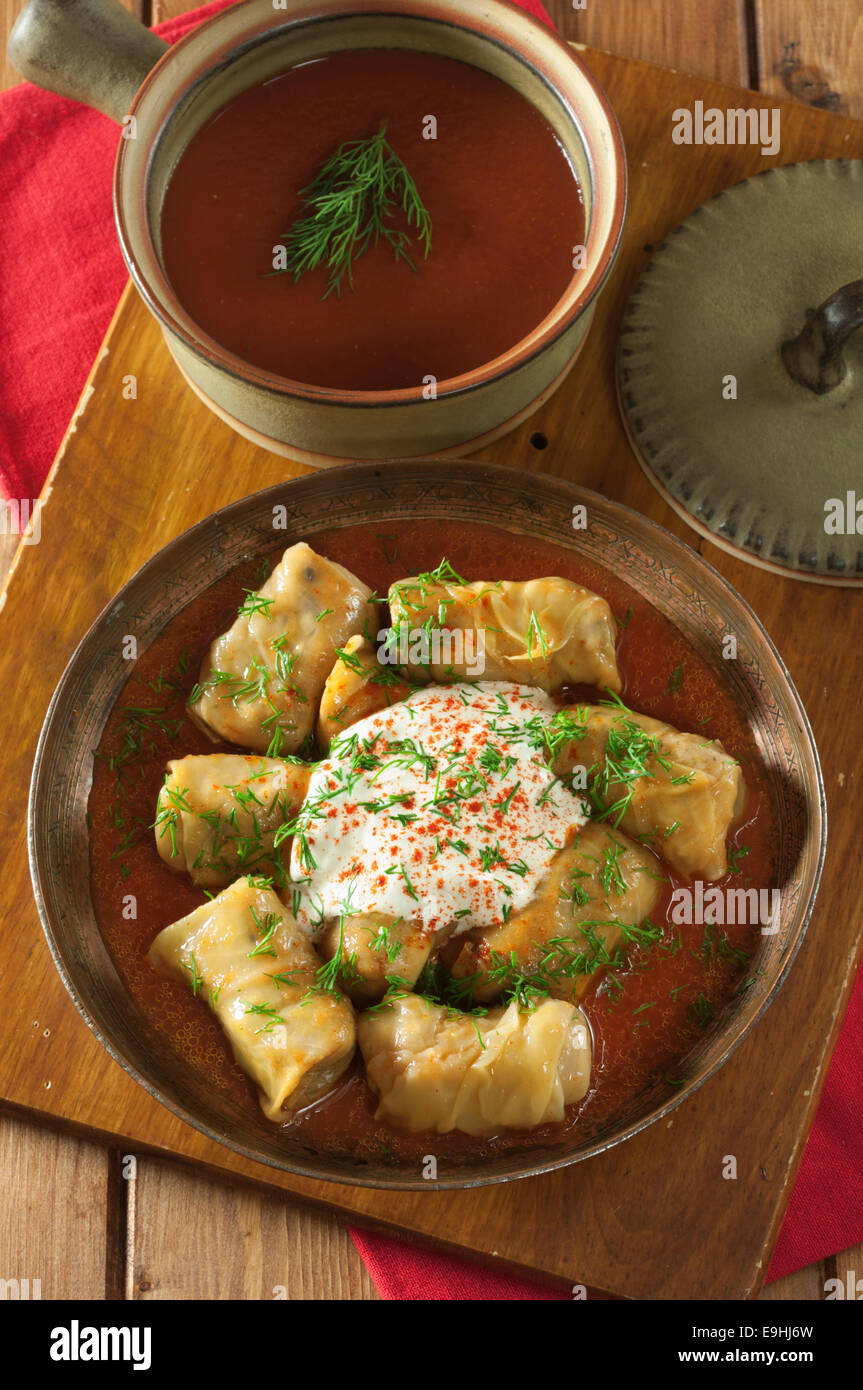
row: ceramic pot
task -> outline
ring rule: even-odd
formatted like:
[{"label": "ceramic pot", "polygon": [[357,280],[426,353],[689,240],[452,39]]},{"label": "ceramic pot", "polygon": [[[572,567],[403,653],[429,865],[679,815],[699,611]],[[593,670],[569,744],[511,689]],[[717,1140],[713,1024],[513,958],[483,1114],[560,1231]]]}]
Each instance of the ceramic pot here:
[{"label": "ceramic pot", "polygon": [[[515,427],[560,384],[581,351],[598,295],[612,267],[621,238],[626,204],[626,164],[621,134],[607,97],[572,49],[544,24],[501,0],[366,0],[360,12],[353,0],[285,0],[287,8],[275,8],[272,0],[251,0],[223,10],[169,48],[111,0],[31,0],[13,28],[8,51],[15,68],[36,84],[90,104],[122,124],[114,177],[115,220],[126,264],[144,301],[161,323],[169,350],[191,386],[217,414],[262,445],[317,465],[348,458],[414,457],[473,449]],[[438,382],[436,399],[424,399],[422,387],[383,391],[334,390],[283,378],[240,359],[207,335],[183,308],[166,276],[160,246],[160,211],[170,175],[190,137],[222,106],[245,89],[302,62],[338,51],[382,47],[425,50],[479,66],[515,88],[546,117],[567,153],[583,190],[587,226],[584,261],[555,307],[531,333],[499,357],[463,375]]]}]

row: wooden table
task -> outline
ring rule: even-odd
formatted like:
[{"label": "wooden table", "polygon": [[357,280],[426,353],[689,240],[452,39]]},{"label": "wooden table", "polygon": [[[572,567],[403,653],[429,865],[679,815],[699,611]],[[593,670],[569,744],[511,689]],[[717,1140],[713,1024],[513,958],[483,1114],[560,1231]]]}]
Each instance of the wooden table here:
[{"label": "wooden table", "polygon": [[[4,1220],[0,1225],[0,1278],[41,1278],[42,1298],[225,1299],[270,1299],[279,1285],[290,1299],[376,1299],[376,1290],[345,1228],[333,1217],[278,1196],[201,1177],[176,1164],[139,1155],[132,1177],[123,1153],[44,1128],[0,1110],[0,1167],[5,1185]],[[579,11],[570,0],[545,0],[555,21],[565,36],[602,48],[863,117],[863,0],[734,0],[605,0]],[[863,1245],[769,1286],[761,1298],[820,1299],[827,1279],[863,1268]],[[144,23],[157,23],[189,8],[189,0],[122,0]],[[4,51],[6,35],[24,0],[0,0]],[[0,536],[0,577],[12,559],[13,538]],[[12,86],[18,77],[3,57],[0,87]]]}]

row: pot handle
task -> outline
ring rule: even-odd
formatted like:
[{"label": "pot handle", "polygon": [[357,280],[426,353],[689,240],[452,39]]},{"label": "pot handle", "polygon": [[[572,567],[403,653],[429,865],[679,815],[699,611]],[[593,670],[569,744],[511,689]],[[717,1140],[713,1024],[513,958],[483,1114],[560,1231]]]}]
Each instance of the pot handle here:
[{"label": "pot handle", "polygon": [[30,0],[12,27],[8,45],[8,58],[21,75],[38,86],[89,105],[122,124],[142,80],[169,47],[114,0]]}]

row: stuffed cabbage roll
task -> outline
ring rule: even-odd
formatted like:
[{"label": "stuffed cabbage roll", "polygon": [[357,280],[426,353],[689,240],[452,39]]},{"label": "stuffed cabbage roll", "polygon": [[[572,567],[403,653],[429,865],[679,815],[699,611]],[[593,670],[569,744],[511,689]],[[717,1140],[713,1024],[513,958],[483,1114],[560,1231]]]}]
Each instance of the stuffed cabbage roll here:
[{"label": "stuffed cabbage roll", "polygon": [[214,741],[225,740],[261,753],[296,753],[313,733],[318,704],[337,651],[352,636],[363,631],[371,616],[369,588],[342,566],[318,555],[303,541],[288,548],[260,591],[249,594],[230,630],[215,640],[202,664],[198,685],[192,694],[188,708],[190,716]]},{"label": "stuffed cabbage roll", "polygon": [[295,817],[309,788],[310,766],[248,754],[189,755],[169,762],[165,782],[159,794],[154,829],[158,854],[171,869],[189,874],[195,884],[209,888],[224,887],[243,874],[271,877],[280,888],[288,882],[290,838],[275,846],[276,831]]},{"label": "stuffed cabbage roll", "polygon": [[579,735],[561,746],[554,755],[553,769],[559,776],[569,776],[578,765],[586,769],[588,790],[597,815],[650,843],[673,868],[685,876],[714,880],[727,873],[726,838],[730,827],[743,812],[746,790],[739,766],[718,741],[708,741],[699,735],[680,732],[664,722],[615,706],[582,706],[569,711],[580,728]]},{"label": "stuffed cabbage roll", "polygon": [[651,913],[658,898],[663,875],[655,856],[620,833],[594,823],[584,827],[571,845],[558,852],[538,892],[525,909],[512,915],[505,924],[483,931],[475,930],[451,943],[450,974],[465,983],[469,998],[480,1003],[495,999],[522,976],[557,998],[573,1000],[585,993],[595,973],[612,962],[618,948]]},{"label": "stuffed cabbage roll", "polygon": [[161,931],[150,948],[149,959],[156,971],[185,981],[202,1001],[209,1003],[226,1034],[238,1064],[258,1086],[263,1112],[273,1122],[288,1118],[284,1112],[299,1110],[324,1096],[348,1067],[355,1050],[355,1018],[351,1004],[343,997],[317,987],[320,963],[309,941],[275,893],[243,877],[207,904]]},{"label": "stuffed cabbage roll", "polygon": [[340,977],[347,992],[356,1003],[377,1001],[385,994],[391,982],[397,981],[401,987],[410,988],[414,985],[433,950],[446,938],[454,923],[443,932],[428,932],[420,923],[379,913],[364,913],[347,916],[341,921],[328,923],[320,939],[319,948],[325,959],[332,960],[338,954],[341,962]]},{"label": "stuffed cabbage roll", "polygon": [[550,577],[521,582],[507,581],[465,583],[449,569],[402,580],[390,587],[389,601],[393,627],[391,642],[393,654],[414,678],[444,682],[462,679],[509,680],[551,691],[565,684],[589,684],[618,691],[622,688],[615,655],[616,627],[610,607],[604,599],[564,578]]},{"label": "stuffed cabbage roll", "polygon": [[486,1015],[465,1015],[435,1004],[412,993],[359,1016],[358,1037],[370,1085],[379,1098],[376,1117],[414,1131],[460,1131],[475,1135],[490,1134],[505,1128],[525,1129],[563,1119],[566,1106],[583,1099],[589,1087],[592,1053],[591,1037],[585,1016],[565,1001],[545,999],[533,1010],[520,1012],[516,1004],[490,1009]]},{"label": "stuffed cabbage roll", "polygon": [[349,726],[406,697],[414,687],[400,677],[393,667],[380,665],[374,644],[366,637],[355,635],[349,639],[327,679],[321,699],[317,727],[318,740],[323,750],[328,751],[333,740]]}]

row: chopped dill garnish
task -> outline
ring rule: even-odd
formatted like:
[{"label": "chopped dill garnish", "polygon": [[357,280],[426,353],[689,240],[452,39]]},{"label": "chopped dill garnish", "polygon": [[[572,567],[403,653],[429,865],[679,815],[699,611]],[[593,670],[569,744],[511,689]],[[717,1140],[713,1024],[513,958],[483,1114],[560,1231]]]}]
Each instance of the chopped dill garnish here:
[{"label": "chopped dill garnish", "polygon": [[[382,241],[389,245],[397,261],[404,261],[411,270],[417,270],[408,249],[414,239],[419,242],[426,260],[431,250],[432,221],[412,177],[386,138],[387,122],[371,137],[344,142],[324,164],[310,184],[300,190],[300,199],[305,208],[280,240],[285,250],[285,264],[273,270],[272,274],[291,273],[295,282],[308,272],[325,266],[329,275],[323,299],[335,292],[338,297],[344,286],[354,289],[353,271],[357,259]],[[400,214],[407,228],[397,226],[395,219]]]}]

